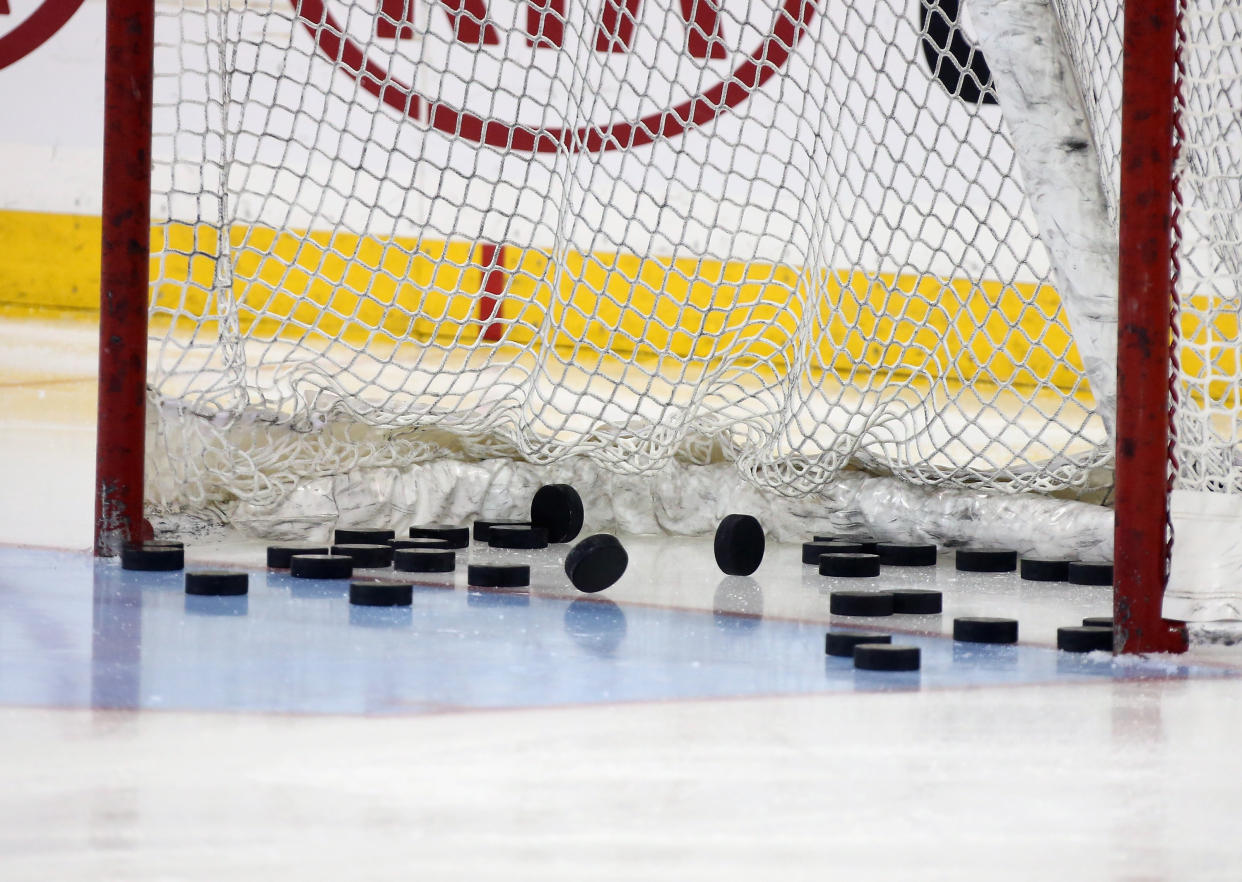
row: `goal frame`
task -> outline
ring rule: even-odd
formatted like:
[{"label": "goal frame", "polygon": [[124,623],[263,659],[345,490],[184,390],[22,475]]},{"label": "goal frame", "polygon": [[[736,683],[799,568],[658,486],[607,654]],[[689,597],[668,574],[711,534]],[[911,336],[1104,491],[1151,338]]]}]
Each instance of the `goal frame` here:
[{"label": "goal frame", "polygon": [[[1161,610],[1169,563],[1168,481],[1151,478],[1167,477],[1170,430],[1170,312],[1173,295],[1171,271],[1174,179],[1173,175],[1176,78],[1177,0],[1125,0],[1123,58],[1142,59],[1141,65],[1124,65],[1123,88],[1119,268],[1118,389],[1115,495],[1114,649],[1122,653],[1181,652],[1188,647],[1185,624],[1164,620]],[[100,314],[100,344],[94,553],[99,556],[115,555],[123,543],[151,536],[143,511],[146,405],[154,36],[154,0],[107,0]]]}]

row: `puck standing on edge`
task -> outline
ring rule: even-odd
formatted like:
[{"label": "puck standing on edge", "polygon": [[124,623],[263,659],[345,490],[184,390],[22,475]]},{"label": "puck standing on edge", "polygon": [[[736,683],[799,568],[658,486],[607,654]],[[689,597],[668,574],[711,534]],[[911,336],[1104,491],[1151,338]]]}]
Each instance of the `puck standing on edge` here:
[{"label": "puck standing on edge", "polygon": [[532,500],[530,521],[533,526],[543,528],[550,543],[563,543],[571,541],[577,537],[582,530],[584,519],[584,507],[581,497],[574,487],[568,484],[549,484],[541,487],[535,494]]},{"label": "puck standing on edge", "polygon": [[757,519],[750,515],[742,514],[731,514],[723,518],[716,531],[714,539],[714,555],[718,566],[726,575],[749,576],[757,570],[763,559],[765,548],[765,538],[763,528]]},{"label": "puck standing on edge", "polygon": [[615,584],[625,572],[628,564],[628,555],[618,538],[609,534],[597,534],[585,538],[571,549],[565,560],[564,569],[571,582],[577,589],[586,593],[599,592]]},{"label": "puck standing on edge", "polygon": [[185,573],[185,594],[197,596],[239,596],[248,594],[248,574],[244,572],[228,571],[194,571]]}]

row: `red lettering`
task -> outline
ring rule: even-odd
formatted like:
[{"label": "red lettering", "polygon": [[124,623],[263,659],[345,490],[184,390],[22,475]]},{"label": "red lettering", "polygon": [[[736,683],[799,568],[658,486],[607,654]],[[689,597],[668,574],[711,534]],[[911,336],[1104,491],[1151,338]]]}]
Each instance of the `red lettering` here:
[{"label": "red lettering", "polygon": [[532,47],[557,49],[563,46],[565,18],[565,0],[528,0],[526,20],[527,44]]},{"label": "red lettering", "polygon": [[[724,59],[728,54],[722,38],[720,18],[720,0],[678,0],[678,10],[686,29],[686,51],[692,58]],[[601,19],[595,40],[596,52],[625,53],[632,48],[637,19],[641,10],[642,0],[603,0]],[[566,17],[566,0],[526,0],[526,45],[536,48],[558,49],[563,47]],[[495,28],[486,21],[488,12],[485,0],[441,0],[458,42],[473,45],[498,45],[500,40]],[[376,37],[411,40],[415,35],[412,16],[414,3],[421,0],[379,0],[380,6],[375,28]],[[0,0],[0,12],[6,12],[8,0]]]},{"label": "red lettering", "polygon": [[12,13],[8,3],[8,0],[0,0],[0,15],[6,15]]},{"label": "red lettering", "polygon": [[[499,45],[500,39],[494,27],[486,22],[487,14],[486,0],[442,0],[456,41],[472,45]],[[419,0],[380,0],[380,15],[376,20],[376,36],[383,38],[409,39],[414,37],[413,18],[413,4]]]}]

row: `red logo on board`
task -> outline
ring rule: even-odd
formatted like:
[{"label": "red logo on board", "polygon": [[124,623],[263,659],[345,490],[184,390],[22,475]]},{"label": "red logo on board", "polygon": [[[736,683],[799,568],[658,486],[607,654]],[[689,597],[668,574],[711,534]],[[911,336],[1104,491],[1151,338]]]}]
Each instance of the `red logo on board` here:
[{"label": "red logo on board", "polygon": [[[769,32],[716,84],[671,107],[633,119],[619,119],[573,128],[530,128],[509,120],[485,117],[442,100],[429,99],[391,75],[381,58],[368,57],[363,46],[353,39],[328,8],[329,0],[292,0],[297,15],[321,51],[381,102],[400,112],[425,121],[441,132],[489,146],[529,152],[554,152],[560,150],[602,151],[631,148],[674,137],[706,123],[737,107],[784,66],[807,31],[815,11],[815,0],[780,0]],[[717,59],[728,57],[720,37],[718,0],[672,0],[687,27],[686,52],[693,57]],[[640,0],[604,0],[593,48],[598,52],[624,52],[630,47]],[[484,46],[501,42],[487,19],[485,0],[443,0],[456,42]],[[563,38],[565,0],[526,0],[527,45],[537,48],[558,48]],[[379,0],[375,36],[401,39],[413,31],[403,19],[413,0]]]},{"label": "red logo on board", "polygon": [[[82,5],[83,0],[46,0],[23,20],[15,25],[0,37],[0,69],[7,67],[33,51],[55,34]],[[12,14],[8,0],[0,0],[0,14],[7,17]],[[0,21],[0,25],[9,25],[9,22]]]}]

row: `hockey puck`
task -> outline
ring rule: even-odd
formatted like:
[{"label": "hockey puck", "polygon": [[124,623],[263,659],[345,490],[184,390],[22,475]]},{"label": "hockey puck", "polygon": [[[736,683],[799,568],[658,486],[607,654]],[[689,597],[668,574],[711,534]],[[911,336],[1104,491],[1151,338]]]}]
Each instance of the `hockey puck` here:
[{"label": "hockey puck", "polygon": [[802,563],[809,565],[818,565],[820,556],[827,554],[862,553],[865,551],[863,544],[843,541],[817,541],[802,544]]},{"label": "hockey puck", "polygon": [[373,528],[339,528],[334,531],[333,545],[382,544],[395,537],[395,531],[391,529]]},{"label": "hockey puck", "polygon": [[1082,626],[1087,627],[1104,627],[1112,629],[1114,625],[1114,620],[1112,616],[1097,616],[1093,617],[1085,617],[1082,621]]},{"label": "hockey puck", "polygon": [[1113,567],[1111,563],[1101,562],[1075,561],[1068,564],[1068,581],[1072,584],[1094,586],[1111,586],[1113,582]]},{"label": "hockey puck", "polygon": [[935,545],[925,544],[878,543],[876,552],[880,558],[880,564],[888,566],[934,566],[937,562],[937,549]]},{"label": "hockey puck", "polygon": [[295,554],[290,559],[290,575],[296,578],[319,579],[341,579],[351,577],[353,569],[353,560],[350,556],[334,554]]},{"label": "hockey puck", "polygon": [[962,617],[954,619],[953,632],[953,640],[963,642],[997,644],[1012,644],[1018,641],[1018,623],[1015,619],[987,617]]},{"label": "hockey puck", "polygon": [[392,562],[394,550],[393,546],[385,542],[384,544],[359,543],[355,544],[342,544],[332,545],[331,554],[348,556],[352,559],[354,568],[382,568],[390,566]]},{"label": "hockey puck", "polygon": [[1077,653],[1083,653],[1095,651],[1113,651],[1113,631],[1111,627],[1072,626],[1057,628],[1057,646],[1059,650]]},{"label": "hockey puck", "polygon": [[498,565],[476,564],[468,566],[468,577],[467,581],[469,586],[503,588],[524,587],[530,584],[530,567],[526,565]]},{"label": "hockey puck", "polygon": [[403,572],[424,573],[446,573],[455,571],[456,561],[455,551],[445,549],[432,550],[428,549],[407,549],[403,548],[395,550],[393,558],[393,566],[395,570]]},{"label": "hockey puck", "polygon": [[528,528],[532,526],[529,520],[475,520],[473,524],[473,540],[480,542],[488,542],[488,535],[491,527],[495,526],[518,527],[524,527]]},{"label": "hockey puck", "polygon": [[447,541],[442,539],[420,538],[395,538],[388,540],[385,544],[390,545],[395,551],[402,549],[429,550],[453,550],[453,546]]},{"label": "hockey puck", "polygon": [[408,583],[367,580],[351,582],[349,592],[349,602],[356,605],[369,606],[409,606],[412,602],[412,584]]},{"label": "hockey puck", "polygon": [[457,549],[468,548],[470,541],[470,529],[467,527],[451,525],[418,525],[409,528],[408,535],[410,539],[434,539],[446,542],[450,549]]},{"label": "hockey puck", "polygon": [[566,557],[564,567],[567,575],[574,587],[585,593],[599,592],[615,584],[625,572],[628,564],[628,554],[618,539],[610,534],[597,534],[585,538],[574,546]]},{"label": "hockey puck", "polygon": [[874,577],[880,575],[880,560],[877,554],[856,553],[828,553],[820,556],[818,570],[820,574],[825,576],[854,578],[859,577]]},{"label": "hockey puck", "polygon": [[185,591],[186,595],[205,596],[236,596],[248,594],[248,574],[244,572],[224,571],[196,571],[185,573]]},{"label": "hockey puck", "polygon": [[893,594],[888,592],[833,591],[830,595],[830,613],[834,615],[847,616],[888,616],[893,614]]},{"label": "hockey puck", "polygon": [[867,537],[854,537],[830,535],[813,535],[813,543],[844,543],[862,545],[861,550],[865,553],[877,553],[877,547],[879,543],[875,539]]},{"label": "hockey puck", "polygon": [[582,500],[575,488],[567,484],[552,484],[541,487],[534,495],[531,505],[531,525],[545,529],[550,543],[562,543],[571,541],[577,537],[582,529],[584,518],[584,508]]},{"label": "hockey puck", "polygon": [[920,669],[921,661],[920,649],[916,646],[867,643],[856,645],[853,655],[855,669],[874,671],[896,672],[903,671],[916,671]]},{"label": "hockey puck", "polygon": [[891,643],[891,635],[876,633],[852,633],[831,631],[826,634],[825,650],[827,655],[837,657],[852,657],[855,647],[861,644],[886,644]]},{"label": "hockey puck", "polygon": [[328,554],[330,549],[326,546],[311,544],[303,544],[301,545],[268,546],[266,551],[267,567],[275,569],[288,569],[290,565],[290,558],[296,554]]},{"label": "hockey puck", "polygon": [[1013,550],[1001,549],[958,548],[955,555],[955,566],[958,571],[968,572],[991,573],[1014,572],[1017,568],[1017,552]]},{"label": "hockey puck", "polygon": [[488,532],[488,543],[492,548],[511,549],[539,549],[546,548],[548,544],[548,535],[546,530],[540,527],[531,526],[527,527],[520,527],[493,525]]},{"label": "hockey puck", "polygon": [[894,614],[932,615],[941,613],[943,609],[943,596],[941,591],[927,589],[900,589],[892,591]]},{"label": "hockey puck", "polygon": [[1067,581],[1069,561],[1065,560],[1033,558],[1022,558],[1020,562],[1020,576],[1023,580],[1036,581]]},{"label": "hockey puck", "polygon": [[147,571],[174,571],[184,569],[184,547],[179,543],[144,542],[135,544],[126,544],[121,548],[121,567],[126,570]]},{"label": "hockey puck", "polygon": [[721,521],[716,531],[714,541],[714,555],[718,566],[726,575],[749,576],[757,570],[763,559],[765,548],[765,538],[762,526],[754,516],[743,514],[729,514]]}]

